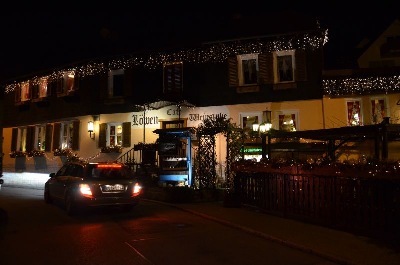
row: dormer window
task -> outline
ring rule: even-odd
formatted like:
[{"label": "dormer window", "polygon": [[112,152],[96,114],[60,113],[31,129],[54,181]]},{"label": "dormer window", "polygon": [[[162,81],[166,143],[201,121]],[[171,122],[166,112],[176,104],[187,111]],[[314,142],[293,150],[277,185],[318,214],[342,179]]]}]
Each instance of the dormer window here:
[{"label": "dormer window", "polygon": [[173,62],[171,63],[167,63],[163,65],[163,88],[164,94],[171,95],[178,95],[182,93],[183,89],[183,63],[181,62]]},{"label": "dormer window", "polygon": [[48,83],[47,78],[40,78],[39,83],[39,98],[47,97],[47,95]]},{"label": "dormer window", "polygon": [[275,83],[295,82],[294,74],[295,72],[295,51],[293,50],[286,50],[284,51],[276,51],[274,54],[274,69],[275,73],[274,75],[275,79]]},{"label": "dormer window", "polygon": [[258,62],[258,54],[247,54],[243,55],[239,55],[237,56],[238,60],[238,71],[239,85],[253,85],[258,83],[258,73],[259,69]]},{"label": "dormer window", "polygon": [[72,93],[78,89],[76,75],[74,71],[67,71],[69,72],[64,72],[63,77],[61,81],[57,87],[57,94],[61,95],[62,96],[68,95]]},{"label": "dormer window", "polygon": [[21,100],[22,102],[30,100],[30,89],[29,82],[24,82],[22,83],[21,84]]}]

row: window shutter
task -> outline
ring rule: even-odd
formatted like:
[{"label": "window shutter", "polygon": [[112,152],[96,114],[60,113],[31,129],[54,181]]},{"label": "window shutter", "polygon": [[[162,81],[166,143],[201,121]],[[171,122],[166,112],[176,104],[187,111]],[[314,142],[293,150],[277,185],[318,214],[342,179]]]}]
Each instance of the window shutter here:
[{"label": "window shutter", "polygon": [[50,152],[51,151],[52,139],[53,126],[50,124],[46,124],[46,128],[45,143],[45,150],[46,152]]},{"label": "window shutter", "polygon": [[60,148],[60,137],[61,127],[61,123],[54,123],[53,139],[52,143],[53,141],[53,152],[56,149]]},{"label": "window shutter", "polygon": [[11,151],[16,151],[17,145],[18,132],[18,128],[13,128],[12,131],[11,147]]},{"label": "window shutter", "polygon": [[228,77],[229,87],[235,87],[239,85],[238,74],[238,65],[237,58],[235,57],[229,57],[228,60]]},{"label": "window shutter", "polygon": [[179,95],[182,93],[183,89],[183,64],[180,62],[175,63],[165,64],[163,68],[163,84],[164,94],[171,95],[171,94],[175,95]]},{"label": "window shutter", "polygon": [[124,96],[132,96],[133,94],[133,70],[131,69],[125,69],[124,74]]},{"label": "window shutter", "polygon": [[100,99],[104,99],[107,98],[108,94],[108,76],[107,72],[105,73],[101,73],[99,77],[99,90],[96,86],[92,87],[97,90],[93,91],[94,93],[98,94],[98,95]]},{"label": "window shutter", "polygon": [[34,146],[35,130],[35,126],[29,126],[27,127],[26,144],[26,151],[29,152],[33,150],[34,150]]},{"label": "window shutter", "polygon": [[78,74],[76,72],[74,75],[74,86],[73,90],[75,91],[79,89],[80,79]]},{"label": "window shutter", "polygon": [[106,147],[106,137],[107,123],[103,123],[99,125],[99,139],[98,144],[100,149],[101,148]]},{"label": "window shutter", "polygon": [[64,92],[64,78],[60,78],[55,81],[56,90],[57,94],[63,94]]},{"label": "window shutter", "polygon": [[80,126],[80,122],[78,119],[77,121],[73,121],[73,127],[72,144],[72,150],[79,150],[79,144]]},{"label": "window shutter", "polygon": [[19,85],[17,85],[14,90],[15,92],[15,102],[17,103],[21,102],[21,86]]},{"label": "window shutter", "polygon": [[295,77],[296,81],[305,81],[307,80],[307,76],[306,57],[306,52],[303,50],[296,50],[295,55],[296,68],[295,73]]},{"label": "window shutter", "polygon": [[131,145],[131,122],[124,122],[122,125],[122,135],[123,139],[122,144],[123,147],[130,147]]},{"label": "window shutter", "polygon": [[268,53],[266,54],[259,54],[258,58],[259,68],[259,82],[262,84],[273,84],[274,82],[273,63],[273,55],[272,53]]}]

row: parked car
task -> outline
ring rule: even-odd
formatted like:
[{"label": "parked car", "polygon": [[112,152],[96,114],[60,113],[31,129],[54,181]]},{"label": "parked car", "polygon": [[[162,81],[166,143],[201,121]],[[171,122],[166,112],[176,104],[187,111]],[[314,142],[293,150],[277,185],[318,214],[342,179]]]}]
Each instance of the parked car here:
[{"label": "parked car", "polygon": [[47,204],[57,200],[61,202],[70,216],[89,207],[119,206],[126,211],[130,211],[134,206],[138,204],[142,196],[142,186],[134,176],[133,172],[126,166],[121,163],[100,162],[92,163],[81,161],[73,161],[65,163],[56,173],[50,173],[49,178],[45,183],[44,190],[44,200]]}]

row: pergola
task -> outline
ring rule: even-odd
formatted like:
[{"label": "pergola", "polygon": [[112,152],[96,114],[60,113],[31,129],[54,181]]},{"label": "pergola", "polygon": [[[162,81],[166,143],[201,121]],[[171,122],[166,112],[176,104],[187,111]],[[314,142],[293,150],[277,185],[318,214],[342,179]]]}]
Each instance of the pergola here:
[{"label": "pergola", "polygon": [[[361,142],[368,139],[374,141],[374,158],[378,160],[384,160],[388,158],[388,142],[393,141],[400,141],[400,124],[389,124],[387,119],[382,124],[359,126],[352,126],[336,128],[315,130],[295,131],[290,132],[278,130],[271,130],[267,133],[268,139],[267,149],[268,157],[271,157],[272,151],[310,151],[310,145],[300,143],[296,140],[300,138],[324,142],[325,150],[328,157],[333,160],[335,159],[335,151],[347,142]],[[274,138],[279,140],[272,144]],[[287,139],[287,141],[280,141],[283,139]],[[319,151],[323,151],[320,147]]]}]

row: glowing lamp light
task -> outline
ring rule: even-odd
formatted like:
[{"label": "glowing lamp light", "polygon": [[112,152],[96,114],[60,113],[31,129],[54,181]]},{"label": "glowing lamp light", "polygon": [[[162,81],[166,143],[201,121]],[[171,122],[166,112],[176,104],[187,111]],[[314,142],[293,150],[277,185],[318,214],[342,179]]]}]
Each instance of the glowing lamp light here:
[{"label": "glowing lamp light", "polygon": [[94,128],[94,124],[93,121],[89,121],[88,124],[88,131],[90,135],[90,138],[93,139],[95,138]]}]

